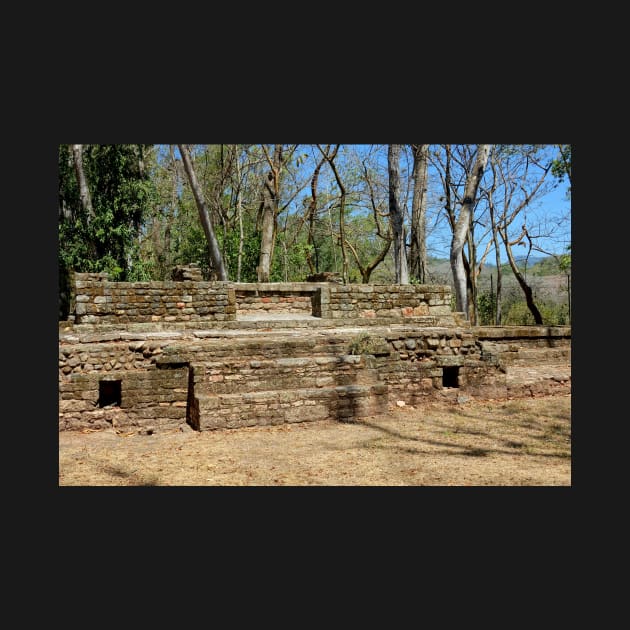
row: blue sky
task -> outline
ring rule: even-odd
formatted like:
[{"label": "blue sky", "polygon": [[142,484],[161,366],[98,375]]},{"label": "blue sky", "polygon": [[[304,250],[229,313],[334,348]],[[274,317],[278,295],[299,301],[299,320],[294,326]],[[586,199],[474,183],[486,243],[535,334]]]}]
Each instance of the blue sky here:
[{"label": "blue sky", "polygon": [[[547,238],[538,238],[535,242],[543,249],[551,253],[558,254],[566,253],[566,248],[571,242],[571,223],[570,219],[571,201],[567,198],[568,182],[566,181],[538,200],[528,212],[528,228],[531,235],[536,234],[536,226],[541,223],[545,223],[549,231],[555,230],[554,236]],[[427,245],[431,254],[439,258],[448,258],[451,232],[449,226],[445,225],[427,239]],[[527,254],[527,246],[523,247],[515,246],[514,251],[518,257]],[[494,250],[487,259],[487,264],[494,264],[495,260]],[[507,262],[507,257],[502,246],[501,249],[501,263]],[[533,250],[531,256],[539,257],[545,255]],[[519,228],[523,221],[518,223]],[[480,254],[481,248],[477,247]]]},{"label": "blue sky", "polygon": [[[533,202],[514,223],[514,229],[518,232],[523,222],[521,219],[526,219],[530,235],[534,236],[543,232],[549,236],[535,239],[535,243],[548,252],[556,254],[564,254],[571,241],[571,201],[567,196],[568,180],[559,183],[549,174],[548,181],[558,184],[549,193]],[[429,255],[439,258],[449,258],[451,231],[438,204],[435,200],[433,207],[429,206],[427,217],[428,228],[427,245]],[[301,196],[311,194],[307,187],[296,199],[289,212],[301,211]],[[440,192],[437,180],[433,180],[429,190],[435,198]],[[527,246],[516,246],[513,252],[520,257],[527,253]],[[486,260],[488,264],[494,264],[496,255],[492,251]],[[478,243],[478,257],[480,257],[485,247],[485,241]],[[307,145],[303,145],[306,152],[319,156],[317,150],[307,149]],[[332,177],[329,172],[321,177],[320,186],[324,185],[323,180]],[[361,151],[368,151],[371,145],[355,146]],[[508,261],[501,245],[501,262]],[[379,160],[386,159],[386,152],[380,151]],[[482,228],[478,227],[476,233],[477,239],[482,235]],[[544,256],[540,252],[532,251],[531,256]],[[401,160],[401,170],[410,166]],[[344,159],[340,152],[339,163]],[[179,158],[179,153],[176,148],[175,155]],[[380,166],[386,169],[386,162]],[[298,153],[304,152],[299,148]],[[311,168],[305,164],[305,168]]]}]

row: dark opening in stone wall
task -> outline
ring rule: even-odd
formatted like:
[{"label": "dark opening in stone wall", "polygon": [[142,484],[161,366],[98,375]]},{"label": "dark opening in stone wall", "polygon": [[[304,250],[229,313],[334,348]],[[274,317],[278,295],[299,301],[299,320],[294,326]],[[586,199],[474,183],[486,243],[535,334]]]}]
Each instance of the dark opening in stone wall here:
[{"label": "dark opening in stone wall", "polygon": [[447,366],[443,368],[443,374],[442,383],[443,387],[455,388],[459,387],[458,381],[459,371],[459,366]]},{"label": "dark opening in stone wall", "polygon": [[99,394],[98,407],[116,406],[120,407],[121,403],[121,380],[103,380],[99,382]]}]

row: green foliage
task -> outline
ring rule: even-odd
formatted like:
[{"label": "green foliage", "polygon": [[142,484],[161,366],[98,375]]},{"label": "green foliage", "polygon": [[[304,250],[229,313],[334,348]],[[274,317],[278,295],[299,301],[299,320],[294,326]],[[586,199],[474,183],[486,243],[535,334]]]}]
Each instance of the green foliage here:
[{"label": "green foliage", "polygon": [[310,246],[303,240],[291,245],[286,244],[286,234],[280,233],[277,237],[275,250],[270,272],[270,280],[273,282],[284,282],[303,281],[309,273],[306,253],[312,251],[312,246]]},{"label": "green foliage", "polygon": [[571,263],[570,244],[567,248],[568,253],[557,256],[550,256],[527,268],[527,273],[532,276],[546,276],[562,274],[570,274],[571,268]]},{"label": "green foliage", "polygon": [[173,245],[175,253],[173,260],[174,265],[195,263],[199,264],[203,277],[208,278],[210,273],[209,262],[209,246],[200,222],[195,223],[191,222],[183,221],[175,226],[175,233],[173,241]]},{"label": "green foliage", "polygon": [[143,154],[150,145],[83,145],[83,166],[91,197],[94,216],[89,218],[82,205],[69,145],[59,145],[59,190],[60,202],[66,211],[59,224],[59,263],[64,272],[69,269],[82,272],[107,271],[113,280],[125,280],[131,267],[134,242],[138,237],[145,212],[152,202],[154,187],[146,173],[141,172],[140,163],[143,159]]},{"label": "green foliage", "polygon": [[145,282],[153,280],[155,276],[155,264],[153,258],[146,258],[141,254],[139,244],[135,243],[132,248],[131,253],[131,257],[132,263],[130,268],[127,273],[127,281],[134,282]]},{"label": "green foliage", "polygon": [[[571,181],[572,153],[572,145],[562,144],[559,147],[559,154],[557,158],[553,160],[551,168],[552,173],[559,181],[563,181],[566,175]],[[569,195],[571,190],[569,186]]]},{"label": "green foliage", "polygon": [[384,349],[384,340],[365,332],[357,335],[350,341],[347,352],[351,355],[358,355],[383,353]]},{"label": "green foliage", "polygon": [[561,270],[559,262],[555,257],[550,256],[528,268],[528,274],[532,276],[543,276],[556,275],[562,272]]},{"label": "green foliage", "polygon": [[[243,216],[243,226],[244,238],[241,262],[240,282],[257,282],[257,271],[260,249],[260,238],[256,231],[255,222],[248,216]],[[238,228],[217,230],[217,237],[230,280],[236,281],[237,277],[240,234]]]},{"label": "green foliage", "polygon": [[567,251],[568,253],[560,255],[559,260],[559,267],[562,272],[569,274],[571,271],[571,243],[567,247]]},{"label": "green foliage", "polygon": [[[556,325],[570,325],[570,319],[567,304],[558,304],[536,303],[543,320],[543,324],[551,326]],[[502,325],[535,325],[534,319],[524,300],[512,303],[504,314]]]},{"label": "green foliage", "polygon": [[477,313],[479,321],[479,325],[494,325],[496,316],[496,294],[489,291],[478,293],[477,300]]}]

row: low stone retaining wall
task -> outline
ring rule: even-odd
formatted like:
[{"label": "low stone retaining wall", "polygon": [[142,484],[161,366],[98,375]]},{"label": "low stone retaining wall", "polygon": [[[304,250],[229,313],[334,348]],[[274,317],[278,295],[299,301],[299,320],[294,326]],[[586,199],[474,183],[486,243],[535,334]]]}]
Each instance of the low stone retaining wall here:
[{"label": "low stone retaining wall", "polygon": [[[545,362],[570,363],[571,327],[471,327],[450,309],[450,287],[422,285],[339,285],[332,283],[270,283],[241,284],[187,280],[156,283],[112,283],[101,274],[75,274],[74,321],[60,322],[59,351],[59,430],[100,429],[113,426],[119,430],[145,433],[186,428],[200,430],[325,419],[348,421],[383,412],[394,403],[419,404],[432,398],[474,396],[498,399],[544,392],[546,385],[532,371],[524,388],[505,376],[510,365],[525,370]],[[313,315],[318,318],[287,321],[236,321],[237,311]],[[554,391],[570,391],[570,375],[564,369],[553,381]]]},{"label": "low stone retaining wall", "polygon": [[160,369],[154,367],[145,371],[122,369],[103,372],[75,373],[63,378],[59,385],[59,430],[103,429],[113,427],[120,430],[147,433],[176,429],[186,423],[188,387],[188,367]]},{"label": "low stone retaining wall", "polygon": [[74,291],[71,303],[71,311],[75,323],[111,323],[122,324],[134,322],[206,322],[236,320],[236,303],[233,285],[227,282],[172,281],[162,282],[110,282],[105,274],[85,274],[75,273],[73,283]]},{"label": "low stone retaining wall", "polygon": [[386,317],[400,319],[431,315],[442,317],[451,315],[451,288],[447,285],[375,285],[365,284],[331,285],[320,291],[320,316],[334,319],[355,318],[369,318]]},{"label": "low stone retaining wall", "polygon": [[471,328],[471,331],[479,341],[486,355],[494,357],[503,365],[514,365],[519,366],[536,365],[541,363],[566,362],[571,363],[571,326],[484,326]]},{"label": "low stone retaining wall", "polygon": [[[500,395],[505,389],[505,378],[498,365],[483,357],[479,344],[466,329],[444,328],[392,331],[387,328],[360,333],[340,330],[304,333],[297,337],[282,333],[226,338],[168,338],[168,333],[161,333],[164,337],[94,343],[73,343],[66,337],[59,347],[59,429],[63,430],[114,425],[121,430],[148,432],[172,429],[185,423],[198,430],[325,419],[350,420],[386,411],[387,404],[400,400],[413,404],[441,394],[446,389],[466,391],[473,395]],[[103,396],[103,386],[116,381],[117,395]]]},{"label": "low stone retaining wall", "polygon": [[73,289],[70,311],[70,321],[76,324],[117,324],[150,323],[168,325],[187,323],[210,326],[215,323],[236,321],[238,315],[293,314],[311,315],[322,319],[345,320],[356,319],[402,321],[422,321],[426,325],[464,325],[451,310],[451,288],[447,285],[375,285],[363,284],[339,285],[335,283],[255,283],[209,282],[191,280],[159,282],[110,282],[105,274],[75,273],[71,283]]}]

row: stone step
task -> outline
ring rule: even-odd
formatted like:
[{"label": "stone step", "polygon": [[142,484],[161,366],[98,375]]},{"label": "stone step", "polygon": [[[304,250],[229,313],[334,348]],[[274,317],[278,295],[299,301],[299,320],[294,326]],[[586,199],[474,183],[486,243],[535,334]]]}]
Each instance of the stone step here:
[{"label": "stone step", "polygon": [[259,425],[270,425],[321,420],[332,420],[350,422],[359,418],[386,412],[387,408],[387,386],[383,383],[372,385],[341,385],[324,388],[305,388],[290,390],[270,390],[257,392],[208,395],[200,394],[195,396],[198,413],[198,430],[211,430],[223,428],[234,428]]},{"label": "stone step", "polygon": [[446,315],[429,315],[404,317],[344,318],[324,318],[300,315],[291,317],[285,315],[269,317],[262,316],[252,318],[248,316],[229,321],[213,321],[116,323],[80,323],[65,321],[59,321],[59,335],[73,337],[84,334],[105,335],[110,332],[121,337],[121,333],[169,333],[182,334],[188,331],[267,331],[299,329],[328,329],[373,327],[378,326],[407,325],[416,327],[455,326],[471,327],[463,313],[450,313]]},{"label": "stone step", "polygon": [[504,364],[525,366],[530,365],[536,366],[541,364],[565,361],[570,363],[571,359],[571,347],[556,347],[554,348],[520,348],[515,352],[508,351],[500,353],[500,359]]},{"label": "stone step", "polygon": [[[196,393],[207,395],[224,394],[240,394],[278,389],[279,384],[285,390],[310,388],[317,389],[324,387],[376,384],[379,380],[371,358],[360,355],[329,355],[255,360],[231,357],[219,362],[194,364],[194,387]],[[226,363],[231,367],[228,371],[224,370]]]}]

